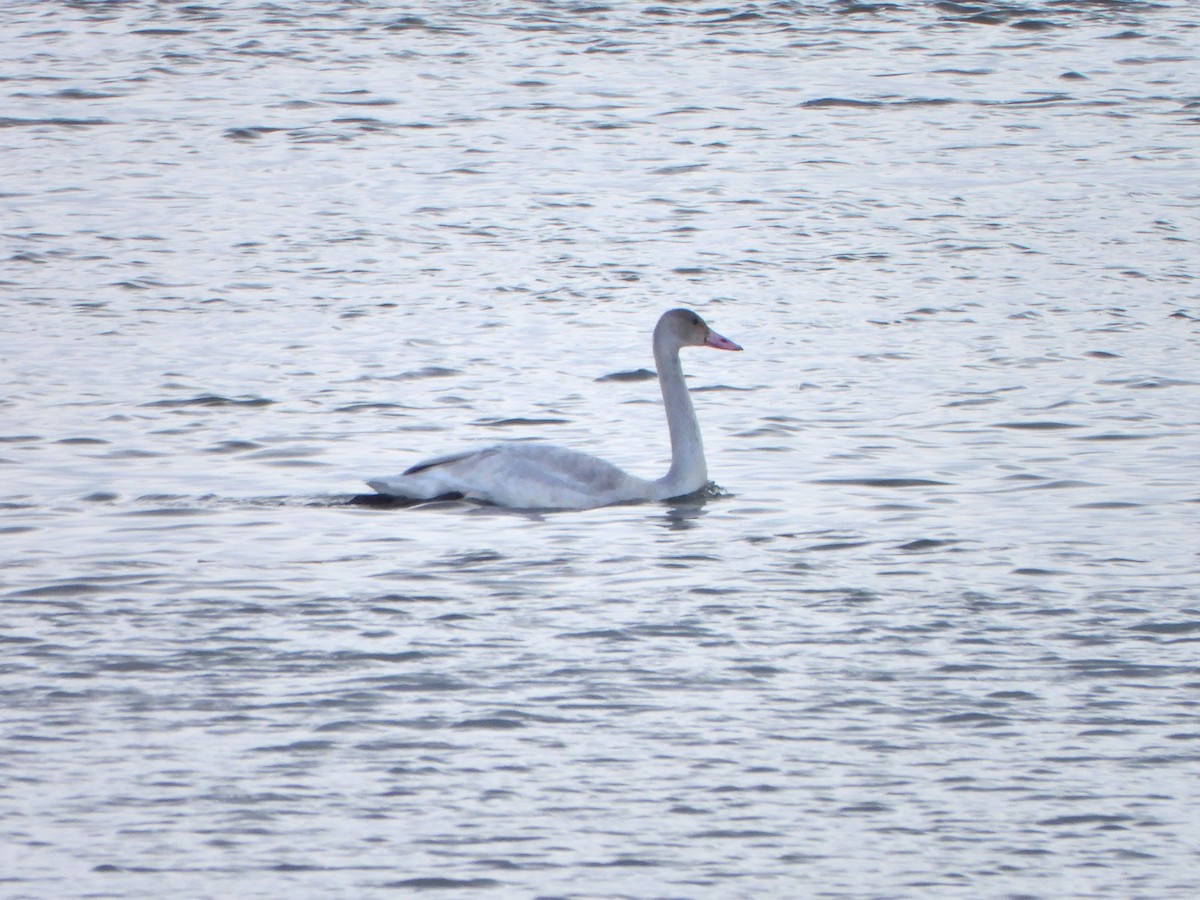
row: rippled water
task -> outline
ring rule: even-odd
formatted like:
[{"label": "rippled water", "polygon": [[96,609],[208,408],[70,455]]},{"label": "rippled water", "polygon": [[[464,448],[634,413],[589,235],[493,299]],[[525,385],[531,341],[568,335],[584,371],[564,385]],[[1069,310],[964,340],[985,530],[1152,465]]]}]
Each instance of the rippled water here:
[{"label": "rippled water", "polygon": [[[426,887],[528,897],[1193,897],[1200,874],[1200,548],[1200,287],[1197,283],[1200,31],[1189,3],[606,3],[131,3],[6,3],[0,10],[0,143],[3,147],[0,488],[0,892],[5,896],[373,896]],[[597,453],[646,476],[666,469],[666,437],[654,381],[606,377],[651,367],[648,331],[663,308],[690,304],[748,352],[686,356],[716,486],[705,499],[539,516],[452,503],[383,511],[350,504],[363,479],[468,444],[531,435]]]}]

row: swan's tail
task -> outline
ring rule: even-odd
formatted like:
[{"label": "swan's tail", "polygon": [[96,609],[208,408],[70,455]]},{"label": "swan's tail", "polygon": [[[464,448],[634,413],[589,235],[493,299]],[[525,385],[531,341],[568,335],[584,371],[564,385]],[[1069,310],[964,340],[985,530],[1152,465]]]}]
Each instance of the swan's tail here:
[{"label": "swan's tail", "polygon": [[366,483],[379,494],[419,501],[439,499],[449,496],[467,496],[475,493],[468,482],[472,468],[481,461],[490,459],[496,452],[495,448],[485,448],[481,450],[469,450],[452,453],[426,460],[411,467],[399,475],[369,479]]},{"label": "swan's tail", "polygon": [[458,489],[441,484],[441,479],[434,479],[417,475],[405,475],[367,479],[367,485],[380,494],[385,496],[420,501],[433,500],[451,494],[459,493]]}]

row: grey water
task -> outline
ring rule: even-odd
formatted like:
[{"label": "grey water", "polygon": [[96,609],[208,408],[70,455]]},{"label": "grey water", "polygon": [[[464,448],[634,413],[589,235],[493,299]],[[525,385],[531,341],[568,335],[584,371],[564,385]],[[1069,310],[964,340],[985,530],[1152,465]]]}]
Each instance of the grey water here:
[{"label": "grey water", "polygon": [[[417,892],[515,897],[1196,897],[1200,868],[1200,23],[1190,2],[415,2],[9,2],[0,6],[0,889],[2,897],[378,897]],[[383,510],[351,503],[371,475],[396,473],[424,456],[503,439],[539,438],[597,454],[645,477],[663,474],[669,455],[648,338],[658,314],[691,306],[747,352],[685,354],[714,484],[700,497],[571,513],[512,512],[454,501]]]}]

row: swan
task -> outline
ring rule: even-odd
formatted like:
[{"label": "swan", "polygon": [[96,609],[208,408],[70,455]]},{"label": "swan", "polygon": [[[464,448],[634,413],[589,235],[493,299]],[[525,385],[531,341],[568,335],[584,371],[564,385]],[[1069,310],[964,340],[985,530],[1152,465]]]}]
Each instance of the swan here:
[{"label": "swan", "polygon": [[425,459],[396,476],[369,479],[366,483],[380,495],[417,501],[456,496],[514,509],[585,509],[632,501],[663,500],[695,492],[707,484],[707,471],[700,431],[679,358],[681,347],[700,346],[739,352],[742,347],[712,330],[696,312],[680,308],[663,313],[654,329],[652,344],[669,430],[672,458],[668,472],[662,478],[647,480],[628,474],[607,461],[575,450],[537,442],[511,442]]}]

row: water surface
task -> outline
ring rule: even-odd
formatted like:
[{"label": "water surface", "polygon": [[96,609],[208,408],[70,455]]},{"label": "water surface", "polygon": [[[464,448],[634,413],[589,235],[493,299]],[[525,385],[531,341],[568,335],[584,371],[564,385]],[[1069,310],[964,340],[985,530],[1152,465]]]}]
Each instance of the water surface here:
[{"label": "water surface", "polygon": [[[530,897],[1192,897],[1198,877],[1200,421],[1197,28],[1190,3],[860,4],[289,3],[7,3],[0,13],[2,188],[0,496],[0,828],[5,896],[382,896],[419,888]],[[649,330],[663,309],[688,304],[748,352],[686,355],[715,484],[706,497],[572,513],[514,513],[455,502],[381,511],[349,504],[365,478],[468,444],[534,436],[599,454],[644,476],[666,470],[667,439],[654,381],[613,376],[650,367]]]}]

